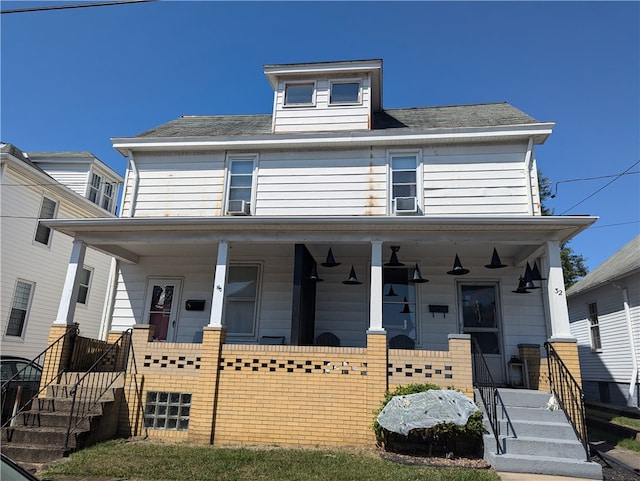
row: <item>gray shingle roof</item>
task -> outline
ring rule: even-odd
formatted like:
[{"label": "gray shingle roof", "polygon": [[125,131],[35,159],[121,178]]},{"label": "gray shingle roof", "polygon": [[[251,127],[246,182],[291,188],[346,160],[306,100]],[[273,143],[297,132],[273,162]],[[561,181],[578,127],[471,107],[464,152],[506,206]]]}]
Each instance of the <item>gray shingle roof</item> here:
[{"label": "gray shingle roof", "polygon": [[567,296],[573,296],[602,284],[615,280],[640,269],[640,235],[638,235],[582,279],[567,290]]},{"label": "gray shingle roof", "polygon": [[[390,109],[374,114],[373,130],[390,130],[419,131],[438,128],[483,127],[529,124],[538,123],[535,119],[506,103],[493,103],[489,104],[460,105],[396,109]],[[261,135],[271,134],[272,114],[257,114],[253,115],[191,116],[184,116],[144,132],[134,137],[141,138],[198,137]]]}]

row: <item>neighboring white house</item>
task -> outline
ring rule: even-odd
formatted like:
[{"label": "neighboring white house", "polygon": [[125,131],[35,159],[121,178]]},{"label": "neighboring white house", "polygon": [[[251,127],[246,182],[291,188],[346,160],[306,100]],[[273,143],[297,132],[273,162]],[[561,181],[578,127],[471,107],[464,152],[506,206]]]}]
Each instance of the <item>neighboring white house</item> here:
[{"label": "neighboring white house", "polygon": [[[89,153],[48,153],[26,154],[11,144],[4,144],[0,145],[1,179],[1,296],[0,325],[2,340],[1,354],[34,358],[46,348],[50,327],[56,316],[72,248],[72,239],[45,226],[39,219],[102,217],[113,218],[119,187],[124,179]],[[112,257],[88,248],[79,282],[75,318],[79,324],[81,335],[97,338],[101,336],[100,329],[110,285]],[[69,175],[63,178],[57,174],[65,170]],[[95,174],[100,175],[100,184],[95,181]],[[99,196],[94,193],[94,186],[99,190]]]},{"label": "neighboring white house", "polygon": [[640,235],[638,235],[599,266],[567,290],[570,322],[572,335],[578,339],[578,345],[583,385],[586,399],[592,401],[640,407],[638,388],[638,374],[640,355]]},{"label": "neighboring white house", "polygon": [[[570,335],[559,246],[592,224],[594,216],[541,216],[535,149],[551,135],[554,122],[540,122],[506,103],[386,109],[382,106],[382,60],[267,65],[263,69],[274,91],[273,113],[236,116],[184,116],[132,137],[112,138],[113,145],[129,161],[119,219],[57,219],[47,224],[75,238],[75,245],[95,247],[119,259],[119,274],[110,328],[118,332],[140,324],[153,324],[157,341],[199,343],[204,327],[224,327],[227,343],[281,342],[290,345],[312,345],[321,333],[332,332],[343,347],[365,348],[368,333],[385,333],[389,339],[403,334],[416,349],[447,350],[450,335],[468,334],[479,341],[498,383],[507,383],[508,360],[519,353],[519,345],[541,345],[550,338],[567,339]],[[528,264],[542,274],[526,288],[517,289]],[[76,320],[61,308],[58,325]],[[75,280],[67,275],[67,288],[72,289]]]}]

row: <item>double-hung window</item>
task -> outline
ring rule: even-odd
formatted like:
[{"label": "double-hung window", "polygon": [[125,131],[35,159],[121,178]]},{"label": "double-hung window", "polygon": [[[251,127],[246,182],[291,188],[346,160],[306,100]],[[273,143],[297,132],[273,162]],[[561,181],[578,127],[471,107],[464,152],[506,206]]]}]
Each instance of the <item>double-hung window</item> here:
[{"label": "double-hung window", "polygon": [[256,333],[256,321],[259,290],[260,266],[256,265],[243,264],[241,265],[231,265],[229,268],[226,288],[225,323],[228,334],[234,336],[255,337]]},{"label": "double-hung window", "polygon": [[256,156],[239,156],[237,157],[231,157],[229,161],[229,169],[227,205],[227,213],[235,215],[249,215],[251,211],[253,193],[254,175],[256,160]]},{"label": "double-hung window", "polygon": [[100,204],[100,195],[102,183],[102,177],[95,173],[92,173],[90,183],[88,187],[88,194],[87,196],[90,201],[98,205]]},{"label": "double-hung window", "polygon": [[115,184],[109,182],[99,174],[92,171],[87,191],[87,197],[90,201],[108,211],[113,213],[114,199],[116,191]]},{"label": "double-hung window", "polygon": [[22,280],[18,280],[16,284],[12,300],[11,308],[5,334],[6,336],[19,337],[23,336],[27,321],[34,289],[34,283]]},{"label": "double-hung window", "polygon": [[[57,207],[57,202],[44,196],[43,198],[39,214],[39,219],[51,219],[55,218]],[[49,247],[51,239],[51,229],[39,222],[38,223],[34,240]]]},{"label": "double-hung window", "polygon": [[91,268],[83,267],[80,277],[79,288],[77,300],[77,303],[85,305],[88,303],[88,298],[90,287],[93,271]]},{"label": "double-hung window", "polygon": [[393,212],[397,214],[404,213],[416,213],[418,210],[418,177],[419,159],[417,153],[395,153],[390,155],[391,196],[391,203]]},{"label": "double-hung window", "polygon": [[597,302],[592,303],[588,304],[588,316],[590,331],[591,345],[592,349],[596,350],[600,350],[602,348],[600,335],[598,313]]},{"label": "double-hung window", "polygon": [[108,182],[105,182],[104,185],[102,198],[101,207],[110,212],[112,212],[113,205],[114,185]]}]

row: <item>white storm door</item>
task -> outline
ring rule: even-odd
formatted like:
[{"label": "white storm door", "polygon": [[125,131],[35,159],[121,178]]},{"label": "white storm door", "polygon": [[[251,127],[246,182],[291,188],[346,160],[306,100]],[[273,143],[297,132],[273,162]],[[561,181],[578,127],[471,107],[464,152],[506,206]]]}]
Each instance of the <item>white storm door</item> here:
[{"label": "white storm door", "polygon": [[154,340],[161,341],[173,341],[175,336],[177,325],[179,309],[179,300],[181,292],[182,279],[174,278],[149,278],[148,283],[146,297],[145,318],[145,322],[154,326],[155,330],[154,335]]}]

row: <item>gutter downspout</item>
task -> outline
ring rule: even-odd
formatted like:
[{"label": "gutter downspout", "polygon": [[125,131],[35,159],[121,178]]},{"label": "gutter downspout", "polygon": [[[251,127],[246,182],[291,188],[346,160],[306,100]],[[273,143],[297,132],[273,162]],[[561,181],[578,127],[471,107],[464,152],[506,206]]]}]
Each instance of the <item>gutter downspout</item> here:
[{"label": "gutter downspout", "polygon": [[527,206],[529,215],[534,215],[533,197],[531,175],[532,162],[533,156],[532,152],[533,148],[533,139],[534,138],[530,137],[528,143],[527,150],[524,161],[525,163],[525,178],[527,194]]},{"label": "gutter downspout", "polygon": [[[139,184],[139,174],[134,160],[132,151],[130,149],[128,152],[129,165],[133,174],[133,184],[131,194],[129,213],[129,217],[134,217],[135,212],[135,208],[137,200],[137,196]],[[126,192],[126,186],[125,189]]]},{"label": "gutter downspout", "polygon": [[105,298],[105,306],[103,312],[103,317],[100,335],[100,340],[108,340],[109,333],[111,330],[117,290],[117,286],[119,270],[119,260],[112,257],[109,275],[110,280]]},{"label": "gutter downspout", "polygon": [[634,403],[634,399],[636,387],[638,380],[638,371],[637,346],[635,345],[635,341],[631,316],[629,302],[628,289],[623,287],[622,292],[624,306],[625,316],[627,323],[628,333],[630,340],[632,368],[631,378],[629,384],[629,390],[627,398],[627,406],[630,407],[637,406]]}]

